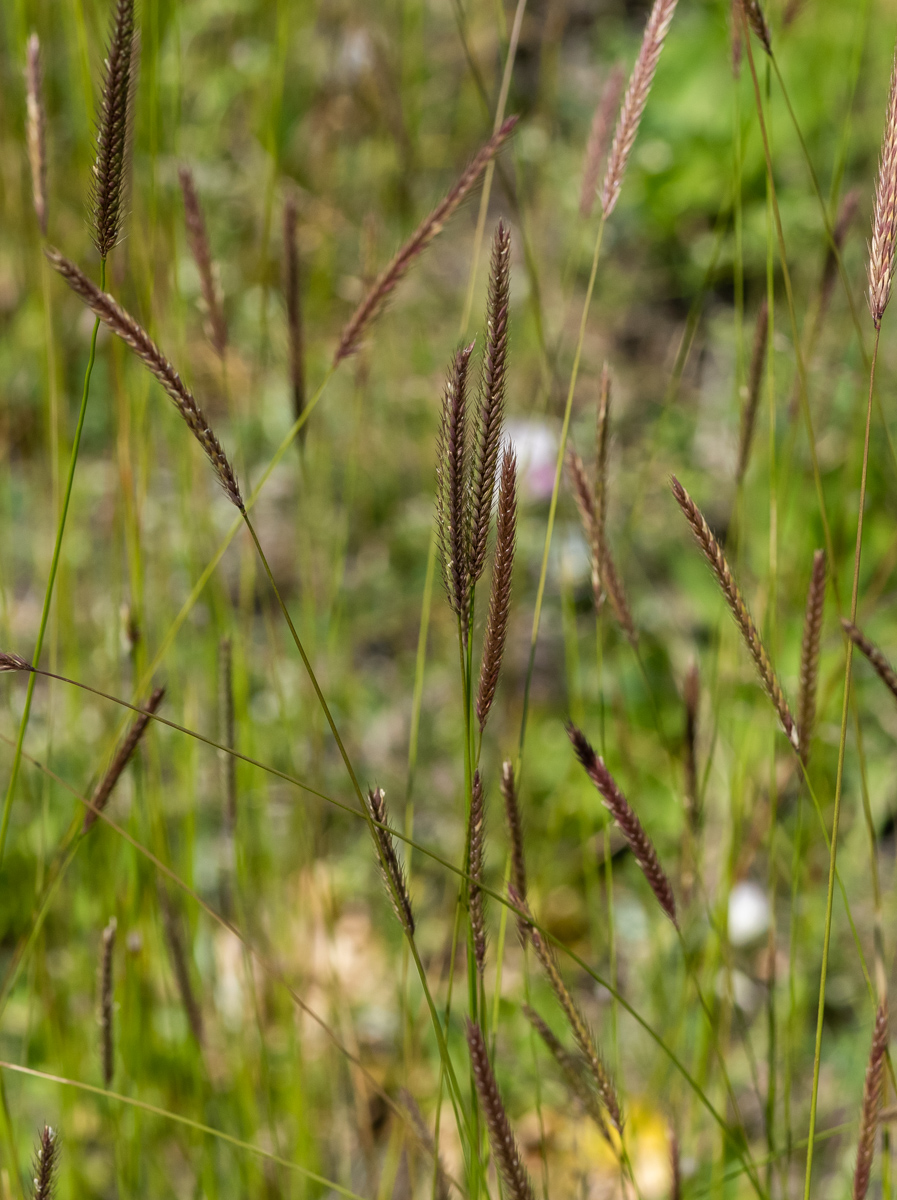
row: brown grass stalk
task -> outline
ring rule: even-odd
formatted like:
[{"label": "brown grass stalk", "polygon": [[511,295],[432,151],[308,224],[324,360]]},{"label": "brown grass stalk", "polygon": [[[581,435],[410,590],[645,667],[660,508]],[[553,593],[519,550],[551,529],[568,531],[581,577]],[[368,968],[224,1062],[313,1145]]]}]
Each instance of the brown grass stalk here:
[{"label": "brown grass stalk", "polygon": [[49,261],[71,288],[106,326],[129,346],[161,384],[208,458],[227,497],[243,513],[244,507],[236,475],[217,437],[181,377],[141,325],[109,295],[92,283],[76,265],[52,247],[44,250]]},{"label": "brown grass stalk", "polygon": [[574,724],[568,723],[567,732],[577,757],[601,796],[604,804],[621,830],[652,891],[661,907],[674,925],[678,928],[675,898],[670,882],[660,864],[654,847],[637,816],[610,773],[601,757],[597,755],[583,733]]},{"label": "brown grass stalk", "polygon": [[596,198],[600,171],[607,155],[614,116],[620,104],[626,71],[621,63],[616,63],[606,80],[594,113],[586,146],[583,169],[579,210],[581,218],[586,219],[591,216]]},{"label": "brown grass stalk", "polygon": [[334,357],[334,366],[357,351],[369,326],[379,314],[389,297],[415,260],[441,230],[512,132],[519,118],[511,115],[483,146],[446,196],[425,219],[377,278],[343,330]]},{"label": "brown grass stalk", "polygon": [[188,167],[182,165],[179,169],[179,179],[184,203],[185,221],[188,244],[199,275],[201,292],[207,315],[209,340],[220,359],[225,358],[228,341],[228,330],[218,283],[215,274],[206,222],[192,173]]},{"label": "brown grass stalk", "polygon": [[607,1142],[613,1144],[600,1106],[587,1076],[584,1061],[569,1053],[544,1020],[529,1004],[523,1004],[523,1012],[557,1063],[571,1092],[579,1101],[587,1115],[591,1118]]},{"label": "brown grass stalk", "polygon": [[289,373],[293,402],[294,419],[298,420],[304,412],[306,402],[304,336],[301,291],[301,269],[297,237],[298,207],[295,192],[289,191],[284,200],[283,215],[283,288],[286,311],[289,346]]},{"label": "brown grass stalk", "polygon": [[818,667],[826,582],[826,562],[824,550],[817,549],[814,554],[813,564],[807,602],[801,653],[800,686],[798,705],[797,724],[801,758],[805,766],[808,762],[811,742],[815,726]]},{"label": "brown grass stalk", "polygon": [[602,191],[601,202],[604,218],[609,218],[618,200],[627,164],[633,147],[664,42],[676,8],[676,0],[655,0],[647,22],[640,50],[623,101],[608,161]]},{"label": "brown grass stalk", "polygon": [[500,220],[494,236],[486,313],[486,340],[472,469],[471,492],[470,575],[472,585],[481,578],[485,566],[488,535],[490,526],[503,421],[507,363],[511,241],[509,229]]},{"label": "brown grass stalk", "polygon": [[484,797],[481,774],[478,768],[473,776],[469,824],[469,911],[475,959],[478,973],[482,978],[485,968],[486,940],[484,898],[481,886],[483,873],[484,841]]},{"label": "brown grass stalk", "polygon": [[506,444],[503,452],[496,524],[496,540],[493,563],[489,609],[483,647],[481,669],[475,706],[480,732],[484,729],[495,695],[503,657],[508,624],[516,535],[517,502],[516,493],[516,458],[510,445]]},{"label": "brown grass stalk", "polygon": [[513,762],[506,760],[502,765],[501,788],[510,845],[511,861],[511,880],[518,895],[525,900],[527,895],[527,879],[524,848],[523,828],[514,774]]},{"label": "brown grass stalk", "polygon": [[413,936],[415,929],[415,923],[404,870],[398,858],[393,837],[388,827],[389,821],[384,790],[376,787],[368,792],[368,804],[370,813],[376,823],[372,827],[372,832],[375,839],[379,864],[387,891],[400,922],[409,936]]},{"label": "brown grass stalk", "polygon": [[509,884],[508,893],[512,905],[526,915],[518,918],[522,936],[529,938],[545,972],[551,987],[565,1015],[578,1048],[588,1068],[600,1099],[605,1108],[612,1123],[618,1132],[622,1132],[622,1117],[616,1093],[607,1070],[586,1020],[563,981],[555,956],[551,948],[534,925],[526,902],[513,886]]},{"label": "brown grass stalk", "polygon": [[35,1152],[32,1167],[32,1200],[51,1200],[55,1192],[58,1154],[58,1136],[54,1129],[48,1125],[43,1125]]},{"label": "brown grass stalk", "polygon": [[699,509],[676,477],[671,476],[671,485],[674,496],[691,527],[700,547],[712,569],[757,668],[762,684],[775,708],[784,731],[796,751],[800,750],[796,724],[762,641],[720,546]]},{"label": "brown grass stalk", "polygon": [[137,715],[126,735],[120,744],[108,769],[94,790],[91,800],[92,807],[85,812],[82,828],[82,832],[86,834],[97,820],[98,813],[105,809],[114,788],[133,754],[151,719],[151,714],[156,712],[160,705],[164,696],[164,688],[159,687],[155,689],[146,703],[144,712]]},{"label": "brown grass stalk", "polygon": [[467,380],[470,360],[474,343],[456,351],[444,391],[441,422],[437,443],[437,530],[440,544],[444,583],[450,606],[461,622],[462,634],[466,642],[469,613],[470,581],[470,524],[467,428]]},{"label": "brown grass stalk", "polygon": [[731,0],[730,16],[731,55],[733,76],[737,81],[740,77],[743,53],[742,22],[741,17],[741,0]]},{"label": "brown grass stalk", "polygon": [[[232,644],[230,638],[224,636],[219,643],[218,668],[218,721],[219,739],[224,746],[235,749],[235,720],[233,686],[233,661]],[[237,811],[236,760],[233,755],[219,750],[219,760],[224,801],[225,822],[228,835],[232,838],[236,829]]]},{"label": "brown grass stalk", "polygon": [[522,1160],[492,1069],[484,1036],[481,1029],[467,1018],[466,1023],[466,1034],[473,1077],[488,1132],[494,1160],[509,1200],[536,1200],[530,1179]]},{"label": "brown grass stalk", "polygon": [[175,980],[190,1029],[198,1045],[202,1047],[204,1039],[204,1030],[202,1012],[193,987],[181,922],[166,888],[160,880],[157,888],[165,936]]},{"label": "brown grass stalk", "polygon": [[887,113],[881,149],[872,224],[872,234],[868,270],[870,312],[876,329],[880,328],[882,317],[890,299],[897,235],[897,53],[895,53],[887,105]]},{"label": "brown grass stalk", "polygon": [[101,1033],[101,1047],[104,1084],[108,1089],[111,1085],[114,1074],[114,1034],[113,1025],[114,1003],[114,950],[117,927],[116,918],[112,917],[103,931],[98,977],[99,987],[99,1021]]},{"label": "brown grass stalk", "polygon": [[670,1128],[669,1144],[671,1175],[670,1200],[681,1200],[682,1192],[680,1153],[679,1140],[674,1130]]},{"label": "brown grass stalk", "polygon": [[685,678],[683,693],[685,712],[685,726],[683,742],[684,782],[687,821],[690,829],[695,833],[700,825],[700,802],[697,763],[697,737],[700,694],[700,677],[698,665],[695,661],[690,666]]},{"label": "brown grass stalk", "polygon": [[606,544],[606,526],[608,502],[608,468],[610,432],[611,378],[609,365],[604,362],[599,384],[599,395],[596,413],[596,450],[595,499],[596,539],[603,548]]},{"label": "brown grass stalk", "polygon": [[91,193],[92,233],[94,243],[101,258],[105,259],[119,238],[123,219],[126,188],[126,171],[129,148],[129,132],[134,76],[136,39],[134,13],[134,0],[117,0],[104,67],[103,83],[97,117],[97,148]]},{"label": "brown grass stalk", "polygon": [[847,635],[858,649],[862,652],[893,696],[897,699],[897,673],[880,649],[864,635],[857,626],[842,618],[842,625]]},{"label": "brown grass stalk", "polygon": [[746,473],[749,463],[767,353],[769,320],[767,298],[763,297],[756,318],[745,400],[742,412],[739,446],[736,473],[736,482],[740,484]]},{"label": "brown grass stalk", "polygon": [[47,190],[46,114],[43,95],[43,86],[39,38],[35,32],[28,38],[25,74],[26,80],[26,139],[32,186],[33,205],[42,237],[46,237],[48,213]]},{"label": "brown grass stalk", "polygon": [[888,1017],[885,1003],[881,1002],[877,1011],[870,1054],[865,1077],[856,1162],[852,1194],[852,1200],[864,1200],[868,1189],[874,1153],[876,1135],[883,1096],[884,1068],[889,1039]]}]

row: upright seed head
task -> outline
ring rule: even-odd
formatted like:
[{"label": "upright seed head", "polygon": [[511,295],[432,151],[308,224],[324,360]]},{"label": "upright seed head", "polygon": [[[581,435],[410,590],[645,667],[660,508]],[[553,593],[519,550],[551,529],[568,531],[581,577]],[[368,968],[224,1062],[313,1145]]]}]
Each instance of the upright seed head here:
[{"label": "upright seed head", "polygon": [[520,897],[525,901],[527,894],[527,881],[524,850],[523,828],[512,762],[507,759],[502,765],[501,787],[511,851],[511,880]]},{"label": "upright seed head", "polygon": [[608,151],[614,115],[619,107],[625,78],[625,72],[622,63],[617,63],[612,69],[605,83],[594,114],[586,147],[583,170],[579,211],[583,219],[590,217],[594,206],[600,169]]},{"label": "upright seed head", "polygon": [[304,338],[301,295],[301,271],[297,238],[298,208],[295,194],[291,189],[286,196],[283,209],[283,288],[286,311],[289,343],[290,381],[293,398],[294,419],[299,420],[305,408],[305,379]]},{"label": "upright seed head", "polygon": [[747,392],[742,413],[740,438],[735,482],[740,483],[745,475],[749,462],[767,352],[769,323],[767,298],[764,297],[759,307],[755,324],[754,337],[748,377]]},{"label": "upright seed head", "polygon": [[416,928],[404,870],[398,858],[392,833],[389,829],[389,820],[384,791],[380,788],[369,790],[368,797],[369,811],[374,821],[373,832],[380,868],[387,891],[400,922],[408,935],[412,937]]},{"label": "upright seed head", "polygon": [[484,841],[484,795],[480,772],[478,768],[474,774],[471,800],[469,826],[469,873],[472,881],[469,886],[469,907],[475,959],[478,972],[481,978],[484,973],[485,963],[486,941],[484,899],[481,887],[483,871]]},{"label": "upright seed head", "polygon": [[161,384],[208,458],[228,499],[243,513],[244,507],[237,477],[218,439],[192,395],[173,366],[139,323],[110,296],[99,288],[72,262],[55,249],[50,247],[45,249],[46,257],[72,289],[107,327],[129,346]]},{"label": "upright seed head", "polygon": [[508,624],[514,556],[516,540],[516,458],[510,444],[506,444],[503,452],[496,527],[496,539],[488,616],[483,648],[480,676],[475,706],[480,732],[484,729],[494,698],[502,663]]},{"label": "upright seed head", "polygon": [[192,173],[188,167],[182,165],[179,169],[179,179],[184,203],[186,231],[189,247],[199,275],[201,292],[208,319],[209,340],[218,356],[223,359],[226,353],[228,338],[227,325],[212,257],[206,222]]},{"label": "upright seed head", "polygon": [[671,476],[671,487],[675,498],[691,527],[697,541],[714,574],[738,626],[757,669],[762,684],[775,708],[784,731],[796,751],[800,751],[797,727],[768,655],[745,602],[731,572],[722,550],[700,510],[676,477]]},{"label": "upright seed head", "polygon": [[160,687],[155,689],[146,703],[145,711],[138,714],[120,745],[109,767],[95,789],[91,801],[91,806],[85,813],[81,833],[87,833],[96,821],[100,812],[104,810],[115,787],[139,743],[149,723],[152,714],[156,712],[164,697],[165,689]]},{"label": "upright seed head", "polygon": [[811,742],[815,724],[819,653],[823,616],[826,580],[826,563],[824,550],[818,549],[814,554],[811,578],[808,594],[801,654],[800,687],[797,724],[801,758],[805,766],[808,762]]},{"label": "upright seed head", "polygon": [[136,44],[134,10],[134,0],[116,0],[104,70],[103,83],[97,116],[97,148],[91,196],[94,243],[101,257],[106,258],[120,236],[126,188],[126,170],[129,146],[133,84],[135,79],[135,56]]},{"label": "upright seed head", "polygon": [[647,22],[641,46],[622,105],[607,165],[601,197],[602,208],[605,219],[609,218],[618,200],[627,164],[632,151],[664,42],[676,8],[676,0],[655,0]]},{"label": "upright seed head", "polygon": [[500,220],[494,236],[486,316],[486,341],[471,480],[471,525],[470,572],[472,585],[479,580],[484,570],[503,420],[507,361],[511,242],[509,229]]},{"label": "upright seed head", "polygon": [[33,32],[28,39],[26,65],[26,137],[32,185],[33,203],[41,234],[46,237],[47,229],[47,165],[46,142],[46,113],[44,105],[39,37]]},{"label": "upright seed head", "polygon": [[466,643],[469,614],[470,580],[470,508],[467,433],[467,376],[473,347],[472,343],[456,352],[445,387],[440,430],[437,443],[437,525],[441,552],[444,582],[450,606],[461,621],[462,633]]},{"label": "upright seed head", "polygon": [[875,328],[879,329],[884,312],[889,302],[894,268],[895,246],[897,239],[897,54],[895,54],[891,77],[885,126],[882,143],[872,223],[872,236],[868,269],[870,310]]},{"label": "upright seed head", "polygon": [[58,1135],[51,1126],[45,1125],[40,1133],[33,1161],[33,1200],[50,1200],[55,1192],[58,1151]]},{"label": "upright seed head", "polygon": [[567,732],[577,757],[601,796],[606,807],[623,833],[635,858],[661,907],[674,925],[678,928],[675,900],[671,885],[660,864],[654,847],[644,830],[636,814],[614,780],[603,761],[594,751],[584,734],[570,722],[567,727]]},{"label": "upright seed head", "polygon": [[466,1023],[466,1033],[473,1077],[486,1123],[495,1163],[505,1187],[505,1194],[512,1200],[534,1200],[534,1191],[519,1151],[492,1069],[484,1036],[480,1028],[467,1018]]},{"label": "upright seed head", "polygon": [[857,1156],[852,1195],[852,1200],[863,1200],[868,1190],[884,1082],[884,1065],[888,1047],[889,1036],[887,1007],[883,1000],[877,1011],[871,1049],[865,1077]]},{"label": "upright seed head", "polygon": [[114,949],[117,927],[116,918],[112,917],[103,931],[99,971],[99,1020],[101,1032],[101,1047],[104,1083],[107,1089],[111,1086],[114,1073],[114,1037],[113,1024],[114,1002]]}]

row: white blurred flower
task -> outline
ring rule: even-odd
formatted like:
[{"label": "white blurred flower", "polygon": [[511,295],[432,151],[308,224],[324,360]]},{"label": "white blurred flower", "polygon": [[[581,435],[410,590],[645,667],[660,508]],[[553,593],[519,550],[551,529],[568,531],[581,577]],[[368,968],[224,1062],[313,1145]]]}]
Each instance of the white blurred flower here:
[{"label": "white blurred flower", "polygon": [[521,494],[531,500],[547,500],[553,492],[559,442],[557,424],[541,418],[519,418],[506,422],[506,436],[512,443],[517,456],[519,482]]},{"label": "white blurred flower", "polygon": [[730,893],[728,908],[728,931],[730,943],[734,946],[743,946],[755,941],[768,930],[770,919],[770,910],[768,898],[765,891],[756,882],[744,881],[735,885]]}]

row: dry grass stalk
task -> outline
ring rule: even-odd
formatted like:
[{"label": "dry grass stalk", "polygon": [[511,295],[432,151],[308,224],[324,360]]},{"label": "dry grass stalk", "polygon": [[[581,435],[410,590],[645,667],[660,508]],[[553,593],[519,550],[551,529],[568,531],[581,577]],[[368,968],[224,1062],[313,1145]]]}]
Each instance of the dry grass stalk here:
[{"label": "dry grass stalk", "polygon": [[797,727],[801,758],[805,766],[808,762],[811,741],[815,725],[818,666],[826,584],[826,563],[824,550],[817,549],[814,554],[811,578],[808,594],[801,653],[800,686]]},{"label": "dry grass stalk", "polygon": [[480,731],[484,729],[494,698],[502,662],[507,632],[516,536],[517,501],[516,496],[516,457],[507,443],[503,451],[496,526],[496,541],[494,555],[489,608],[483,648],[481,669],[475,705]]},{"label": "dry grass stalk", "polygon": [[607,154],[614,115],[619,107],[625,78],[625,72],[622,64],[618,63],[612,69],[605,83],[594,113],[586,146],[583,170],[579,211],[582,218],[586,219],[591,216],[597,194],[597,187],[600,171]]},{"label": "dry grass stalk", "polygon": [[227,497],[243,513],[244,508],[237,478],[217,437],[181,377],[140,324],[109,295],[92,283],[77,266],[52,247],[44,250],[51,264],[101,321],[133,350],[160,383],[206,454]]},{"label": "dry grass stalk", "polygon": [[82,828],[82,833],[87,833],[98,818],[98,814],[104,810],[114,788],[133,754],[151,719],[151,715],[157,711],[163,699],[165,690],[161,687],[155,689],[146,703],[145,710],[137,715],[128,732],[120,744],[108,769],[96,787],[91,799],[91,806],[85,813]]},{"label": "dry grass stalk", "polygon": [[567,732],[577,757],[601,796],[605,805],[624,835],[629,846],[660,906],[678,929],[675,899],[671,885],[659,862],[655,849],[635,813],[608,770],[602,758],[596,754],[583,733],[570,722],[567,726]]},{"label": "dry grass stalk", "polygon": [[699,509],[676,477],[671,476],[671,485],[673,493],[715,575],[756,666],[762,683],[777,712],[784,731],[796,751],[800,750],[796,724],[762,641],[728,565],[722,550]]},{"label": "dry grass stalk", "polygon": [[466,1021],[466,1034],[474,1082],[486,1122],[491,1147],[495,1163],[505,1188],[505,1195],[511,1200],[535,1200],[533,1188],[519,1151],[491,1066],[484,1036],[479,1026],[468,1019]]},{"label": "dry grass stalk", "polygon": [[895,55],[890,84],[885,127],[881,150],[872,225],[872,236],[868,269],[870,311],[876,329],[880,328],[882,318],[890,298],[897,236],[897,55]]},{"label": "dry grass stalk", "polygon": [[622,1116],[614,1087],[585,1018],[564,983],[553,952],[533,923],[525,901],[513,886],[509,885],[508,892],[511,903],[525,915],[518,918],[521,935],[530,939],[550,984],[569,1024],[575,1040],[592,1078],[599,1097],[616,1129],[622,1132]]},{"label": "dry grass stalk", "polygon": [[486,313],[486,341],[471,480],[470,576],[473,585],[481,578],[484,569],[503,422],[507,364],[511,243],[510,232],[500,220],[494,236]]},{"label": "dry grass stalk", "polygon": [[285,198],[283,210],[283,289],[286,309],[289,346],[290,381],[293,398],[294,419],[298,420],[304,412],[306,399],[305,382],[304,338],[301,295],[301,271],[297,239],[298,209],[296,197],[293,191],[289,191]]},{"label": "dry grass stalk", "polygon": [[467,405],[467,378],[474,342],[456,352],[445,388],[440,429],[437,444],[437,521],[445,588],[451,608],[459,618],[466,643],[470,597],[469,550],[470,520],[468,484]]},{"label": "dry grass stalk", "polygon": [[480,150],[440,204],[429,214],[378,277],[344,328],[334,356],[334,366],[357,351],[367,330],[414,261],[440,231],[512,132],[518,119],[515,115],[505,121],[500,128]]},{"label": "dry grass stalk", "polygon": [[484,897],[480,885],[482,881],[484,848],[484,797],[480,770],[474,772],[469,822],[469,872],[471,879],[469,887],[469,909],[475,959],[478,972],[483,977],[485,966],[486,940],[484,902]]},{"label": "dry grass stalk", "polygon": [[379,862],[385,885],[399,920],[410,937],[414,935],[415,923],[404,870],[398,859],[393,837],[388,827],[389,823],[384,789],[377,788],[369,791],[368,796],[369,809],[374,821],[373,832],[375,839]]},{"label": "dry grass stalk", "polygon": [[511,761],[507,760],[502,765],[501,787],[511,851],[511,880],[518,895],[525,901],[527,894],[527,883],[522,822],[514,775],[514,769]]},{"label": "dry grass stalk", "polygon": [[847,635],[858,649],[862,652],[893,696],[897,699],[897,673],[880,649],[865,636],[857,626],[842,618],[842,625]]},{"label": "dry grass stalk", "polygon": [[114,1073],[114,1040],[113,1036],[114,986],[113,972],[114,958],[114,950],[117,927],[116,918],[112,917],[103,931],[99,973],[99,1021],[101,1033],[101,1045],[104,1083],[107,1088],[111,1085]]},{"label": "dry grass stalk", "polygon": [[737,80],[740,78],[743,53],[743,47],[741,13],[741,5],[740,0],[731,0],[730,19],[731,48],[733,77]]},{"label": "dry grass stalk", "polygon": [[103,85],[97,118],[97,148],[91,197],[93,224],[92,237],[101,258],[105,259],[119,238],[124,212],[126,167],[129,147],[129,130],[134,74],[135,42],[134,0],[117,0],[104,69]]},{"label": "dry grass stalk", "polygon": [[35,32],[28,38],[26,64],[26,136],[32,186],[33,203],[41,234],[46,237],[47,229],[47,164],[46,141],[46,115],[43,97],[42,74],[39,37]]},{"label": "dry grass stalk", "polygon": [[181,922],[165,886],[160,883],[158,887],[158,893],[166,941],[178,991],[185,1011],[190,1029],[198,1045],[203,1046],[204,1034],[202,1014],[193,986],[185,948]]},{"label": "dry grass stalk", "polygon": [[34,1200],[50,1200],[55,1193],[58,1152],[58,1135],[52,1127],[45,1125],[40,1133],[32,1164],[33,1185],[32,1196]]},{"label": "dry grass stalk", "polygon": [[400,1088],[399,1097],[410,1118],[412,1126],[420,1144],[429,1157],[435,1161],[436,1200],[449,1200],[451,1191],[447,1173],[441,1160],[432,1134],[415,1099],[406,1088]]},{"label": "dry grass stalk", "polygon": [[680,1150],[678,1136],[671,1128],[669,1145],[670,1153],[671,1179],[670,1200],[681,1200],[682,1191],[681,1180]]},{"label": "dry grass stalk", "polygon": [[767,353],[769,320],[767,299],[764,297],[759,307],[756,320],[746,395],[742,415],[736,475],[736,482],[740,483],[743,479],[749,463]]},{"label": "dry grass stalk", "polygon": [[179,180],[183,196],[187,237],[190,250],[198,271],[202,296],[209,321],[209,339],[218,356],[223,359],[226,353],[228,341],[228,330],[212,257],[206,223],[191,170],[185,166],[179,168]]},{"label": "dry grass stalk", "polygon": [[768,56],[772,54],[770,30],[761,6],[758,0],[740,0],[746,18],[750,28],[761,43]]},{"label": "dry grass stalk", "polygon": [[877,1011],[870,1054],[865,1077],[856,1163],[852,1195],[852,1200],[863,1200],[868,1190],[878,1122],[883,1096],[884,1066],[889,1040],[888,1018],[886,1006],[882,1001]]},{"label": "dry grass stalk", "polygon": [[602,189],[601,204],[605,219],[609,218],[618,200],[627,164],[630,157],[664,42],[676,8],[676,0],[655,0],[647,22],[640,50],[623,101],[609,157]]},{"label": "dry grass stalk", "polygon": [[583,1061],[568,1052],[547,1024],[531,1006],[523,1004],[523,1012],[559,1066],[570,1089],[609,1144],[613,1144],[600,1106],[587,1076]]},{"label": "dry grass stalk", "polygon": [[[218,718],[219,740],[226,747],[235,749],[235,721],[232,672],[232,645],[229,638],[223,636],[219,643],[219,673]],[[226,826],[229,836],[233,837],[236,826],[237,812],[236,760],[233,755],[219,750],[222,789],[224,793]]]}]

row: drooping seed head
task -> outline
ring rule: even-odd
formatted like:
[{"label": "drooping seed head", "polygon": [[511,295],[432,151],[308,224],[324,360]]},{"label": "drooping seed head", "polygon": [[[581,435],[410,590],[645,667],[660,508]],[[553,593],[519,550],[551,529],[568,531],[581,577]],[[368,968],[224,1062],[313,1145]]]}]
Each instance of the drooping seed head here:
[{"label": "drooping seed head", "polygon": [[522,1160],[492,1068],[484,1036],[479,1026],[472,1023],[468,1017],[466,1021],[466,1034],[473,1078],[486,1123],[494,1160],[509,1200],[535,1200],[532,1184]]},{"label": "drooping seed head", "polygon": [[524,1004],[522,1008],[525,1015],[559,1066],[570,1089],[580,1102],[584,1110],[593,1121],[606,1141],[613,1147],[613,1143],[602,1110],[598,1102],[583,1059],[568,1052],[541,1016],[529,1004]]},{"label": "drooping seed head", "polygon": [[846,634],[857,648],[862,652],[893,696],[897,699],[897,673],[881,650],[869,639],[862,632],[858,627],[842,617],[841,624]]},{"label": "drooping seed head", "polygon": [[375,823],[372,828],[382,876],[389,896],[400,922],[410,937],[414,935],[415,923],[405,873],[397,855],[393,836],[389,828],[389,821],[384,790],[376,787],[368,792],[369,811]]},{"label": "drooping seed head", "polygon": [[160,687],[155,689],[146,704],[145,710],[137,715],[108,768],[95,789],[91,799],[91,806],[85,813],[81,833],[87,833],[105,808],[114,789],[144,734],[153,714],[157,711],[164,697],[165,689]]},{"label": "drooping seed head", "polygon": [[93,242],[104,260],[119,239],[123,219],[126,188],[126,172],[129,149],[131,112],[136,69],[135,55],[136,47],[134,0],[116,0],[104,69],[103,83],[97,115],[97,147],[91,196]]},{"label": "drooping seed head", "polygon": [[516,891],[522,899],[526,901],[527,891],[527,881],[524,848],[523,826],[515,780],[513,763],[507,759],[502,765],[501,787],[511,851],[511,879]]},{"label": "drooping seed head", "polygon": [[0,652],[0,672],[13,671],[31,671],[32,667],[22,658],[15,654],[7,652]]},{"label": "drooping seed head", "polygon": [[767,55],[772,55],[770,30],[761,6],[758,0],[740,0],[748,25],[763,47]]}]

